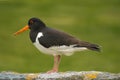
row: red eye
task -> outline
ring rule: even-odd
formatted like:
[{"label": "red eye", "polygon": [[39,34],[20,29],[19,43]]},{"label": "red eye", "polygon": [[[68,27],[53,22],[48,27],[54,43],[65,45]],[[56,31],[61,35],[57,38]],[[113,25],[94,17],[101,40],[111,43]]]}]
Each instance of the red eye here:
[{"label": "red eye", "polygon": [[33,24],[34,23],[33,20],[30,20],[30,23]]}]

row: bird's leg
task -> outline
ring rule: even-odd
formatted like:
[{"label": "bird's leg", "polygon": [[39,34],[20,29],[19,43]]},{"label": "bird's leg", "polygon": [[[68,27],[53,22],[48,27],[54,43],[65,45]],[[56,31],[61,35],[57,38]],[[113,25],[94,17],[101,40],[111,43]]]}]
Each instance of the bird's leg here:
[{"label": "bird's leg", "polygon": [[54,55],[54,63],[53,70],[57,72],[58,72],[59,64],[60,64],[60,60],[61,56],[60,55],[56,55],[55,57]]},{"label": "bird's leg", "polygon": [[58,72],[59,64],[60,64],[60,60],[61,56],[59,55],[55,55],[54,58],[54,62],[53,69],[47,72],[47,73],[51,73]]}]

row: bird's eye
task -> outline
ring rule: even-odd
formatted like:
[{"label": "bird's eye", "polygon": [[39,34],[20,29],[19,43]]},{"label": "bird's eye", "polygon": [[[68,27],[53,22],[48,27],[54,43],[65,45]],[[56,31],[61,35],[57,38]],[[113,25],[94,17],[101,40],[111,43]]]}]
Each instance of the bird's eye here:
[{"label": "bird's eye", "polygon": [[30,20],[30,24],[33,24],[34,23],[33,20]]}]

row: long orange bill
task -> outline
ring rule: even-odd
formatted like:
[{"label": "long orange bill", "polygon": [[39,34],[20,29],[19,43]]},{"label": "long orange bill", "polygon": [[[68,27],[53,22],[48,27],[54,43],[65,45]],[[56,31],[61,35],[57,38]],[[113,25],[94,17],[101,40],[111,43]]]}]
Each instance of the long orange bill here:
[{"label": "long orange bill", "polygon": [[15,36],[29,29],[29,26],[27,25],[18,31],[14,33]]}]

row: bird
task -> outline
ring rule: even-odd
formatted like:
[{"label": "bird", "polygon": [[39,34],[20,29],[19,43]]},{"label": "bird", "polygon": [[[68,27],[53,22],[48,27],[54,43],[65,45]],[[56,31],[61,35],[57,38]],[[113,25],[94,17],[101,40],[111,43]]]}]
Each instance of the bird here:
[{"label": "bird", "polygon": [[59,65],[61,60],[61,56],[64,55],[69,56],[76,52],[77,51],[89,50],[96,51],[100,52],[100,46],[98,44],[94,44],[89,42],[78,39],[75,37],[65,32],[55,29],[49,27],[40,19],[35,17],[28,19],[28,24],[26,26],[14,33],[15,36],[29,29],[30,30],[29,35],[30,39],[35,47],[41,52],[45,54],[53,55],[54,57],[54,61],[53,68],[50,70],[46,72],[49,73],[54,73],[59,71]]}]

